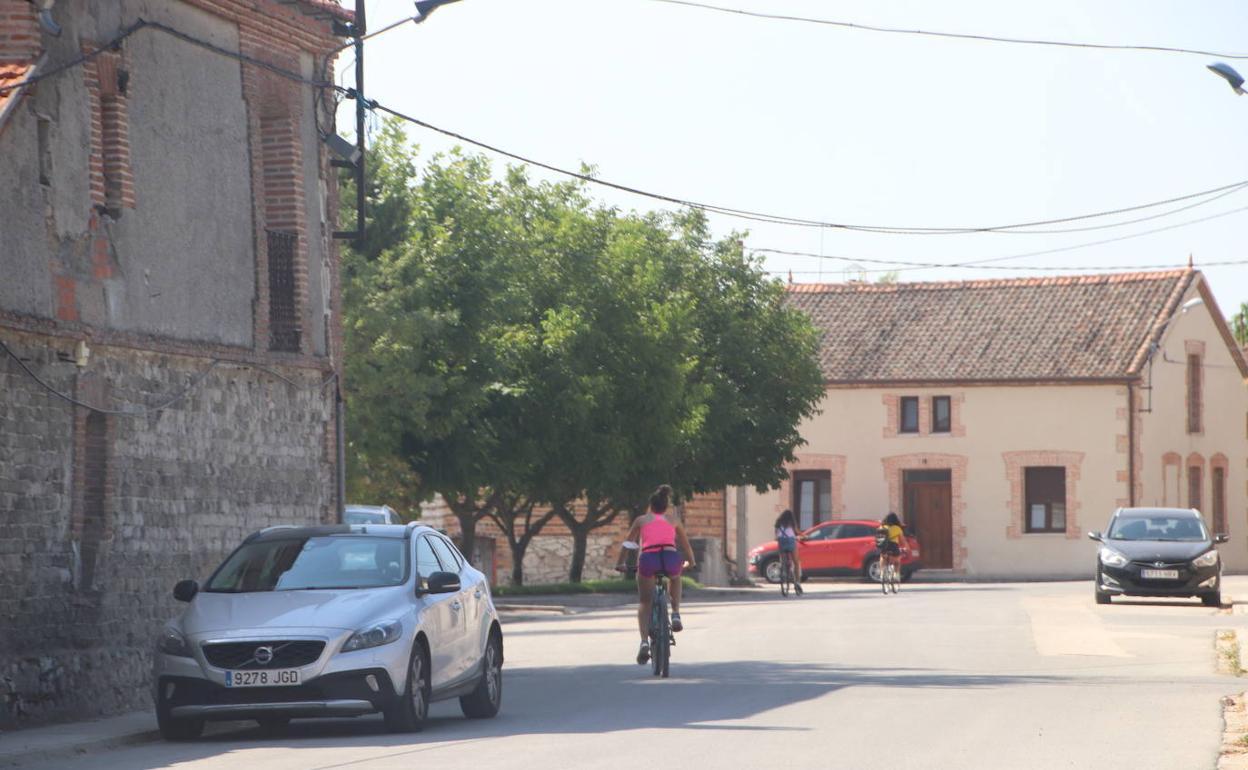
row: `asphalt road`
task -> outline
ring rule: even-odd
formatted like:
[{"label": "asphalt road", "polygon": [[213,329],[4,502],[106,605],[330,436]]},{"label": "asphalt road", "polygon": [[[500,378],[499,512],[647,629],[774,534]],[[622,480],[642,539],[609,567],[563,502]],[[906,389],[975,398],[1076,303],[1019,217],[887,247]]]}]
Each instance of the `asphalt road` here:
[{"label": "asphalt road", "polygon": [[[465,720],[454,701],[434,705],[431,722],[420,734],[390,736],[376,719],[294,723],[285,733],[270,737],[249,726],[225,726],[197,743],[143,745],[37,766],[63,768],[325,769],[440,768],[792,768],[988,769],[1019,768],[1213,769],[1222,733],[1220,696],[1244,690],[1242,681],[1215,674],[1214,631],[1242,626],[1244,615],[1221,613],[1193,602],[1116,601],[1108,607],[1093,604],[1090,583],[972,584],[907,584],[898,596],[884,597],[866,584],[815,583],[803,598],[783,600],[771,589],[748,599],[692,603],[682,613],[687,626],[674,649],[671,679],[659,681],[633,662],[637,636],[632,608],[597,609],[574,615],[531,614],[507,621],[503,712],[493,721]],[[1226,593],[1248,597],[1248,577],[1227,578]]]}]

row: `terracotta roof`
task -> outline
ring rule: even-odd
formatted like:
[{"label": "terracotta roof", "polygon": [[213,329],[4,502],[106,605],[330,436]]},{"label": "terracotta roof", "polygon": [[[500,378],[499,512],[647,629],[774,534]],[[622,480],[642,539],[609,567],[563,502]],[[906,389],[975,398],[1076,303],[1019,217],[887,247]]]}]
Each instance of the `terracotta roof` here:
[{"label": "terracotta roof", "polygon": [[[0,62],[0,89],[22,82],[35,67],[35,62]],[[15,106],[25,89],[20,87],[7,90],[0,90],[0,130],[2,130],[9,111]]]},{"label": "terracotta roof", "polygon": [[823,333],[820,361],[826,382],[846,384],[873,382],[1052,381],[1125,379],[1139,370],[1152,339],[1161,329],[1198,273],[1192,269],[1177,271],[931,283],[863,284],[790,284],[788,302],[807,313]]}]

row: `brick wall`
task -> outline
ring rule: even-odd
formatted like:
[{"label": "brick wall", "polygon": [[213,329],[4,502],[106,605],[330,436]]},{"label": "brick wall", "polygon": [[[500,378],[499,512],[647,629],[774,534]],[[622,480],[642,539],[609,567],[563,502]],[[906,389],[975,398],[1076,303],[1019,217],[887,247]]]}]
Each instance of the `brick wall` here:
[{"label": "brick wall", "polygon": [[[50,395],[0,352],[0,478],[0,628],[0,727],[149,707],[150,656],[156,634],[179,609],[169,594],[175,581],[185,578],[202,579],[249,532],[268,524],[330,522],[336,517],[332,447],[333,390],[320,388],[322,372],[289,368],[281,370],[298,388],[255,369],[220,363],[180,402],[157,414],[136,418],[93,414]],[[65,361],[74,341],[0,330],[0,339],[54,389],[94,405],[153,404],[184,388],[204,371],[210,360],[97,346],[85,370]],[[93,458],[105,460],[102,467],[87,467]],[[103,484],[92,490],[91,477]],[[102,436],[105,447],[92,446]]]},{"label": "brick wall", "polygon": [[41,34],[33,5],[25,0],[0,0],[0,62],[13,61],[29,61],[35,58],[41,49]]}]

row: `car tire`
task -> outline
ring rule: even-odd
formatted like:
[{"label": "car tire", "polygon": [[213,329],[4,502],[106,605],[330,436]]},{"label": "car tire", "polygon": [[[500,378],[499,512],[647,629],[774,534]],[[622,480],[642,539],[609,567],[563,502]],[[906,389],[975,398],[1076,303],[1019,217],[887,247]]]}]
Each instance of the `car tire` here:
[{"label": "car tire", "polygon": [[419,732],[427,718],[431,691],[428,653],[422,642],[416,642],[413,647],[409,663],[406,683],[402,693],[397,695],[394,703],[383,711],[386,729],[391,733]]},{"label": "car tire", "polygon": [[774,557],[759,564],[758,568],[761,573],[769,583],[776,584],[780,583],[780,566],[778,558]]},{"label": "car tire", "polygon": [[184,719],[172,717],[166,706],[157,706],[157,719],[159,731],[164,740],[175,742],[189,741],[199,738],[203,733],[205,722],[201,719]]},{"label": "car tire", "polygon": [[1111,594],[1097,590],[1095,590],[1095,603],[1101,605],[1110,604],[1112,599]]},{"label": "car tire", "polygon": [[497,633],[492,633],[483,654],[483,669],[481,677],[476,687],[470,694],[459,699],[462,712],[466,717],[480,719],[494,717],[500,709],[502,694],[502,650],[501,639]]},{"label": "car tire", "polygon": [[1101,591],[1099,587],[1102,582],[1102,576],[1098,565],[1098,568],[1095,574],[1094,593],[1095,603],[1101,605],[1110,604],[1112,596],[1110,593]]},{"label": "car tire", "polygon": [[868,556],[864,562],[862,570],[862,574],[865,581],[878,584],[880,581],[880,565],[879,554],[873,554]]},{"label": "car tire", "polygon": [[1220,607],[1222,603],[1220,589],[1219,591],[1200,595],[1200,598],[1204,606],[1215,607]]}]

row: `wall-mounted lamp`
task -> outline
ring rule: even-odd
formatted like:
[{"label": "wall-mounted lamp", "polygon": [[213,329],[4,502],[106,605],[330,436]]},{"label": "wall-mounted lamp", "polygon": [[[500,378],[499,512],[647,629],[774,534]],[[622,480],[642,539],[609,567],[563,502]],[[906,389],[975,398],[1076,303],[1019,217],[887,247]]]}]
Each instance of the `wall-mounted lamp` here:
[{"label": "wall-mounted lamp", "polygon": [[84,368],[88,365],[90,354],[90,348],[84,340],[80,340],[75,344],[74,355],[74,363],[80,368]]},{"label": "wall-mounted lamp", "polygon": [[348,141],[335,133],[327,133],[322,136],[322,139],[334,154],[354,166],[358,164],[361,154],[359,147],[354,143]]},{"label": "wall-mounted lamp", "polygon": [[50,35],[54,37],[59,37],[63,28],[53,20],[51,13],[55,0],[31,0],[37,10],[37,18],[42,28]]},{"label": "wall-mounted lamp", "polygon": [[1181,312],[1185,314],[1190,309],[1204,304],[1202,298],[1193,298],[1185,302],[1181,307]]}]

